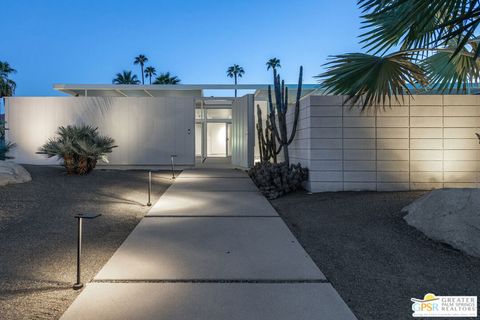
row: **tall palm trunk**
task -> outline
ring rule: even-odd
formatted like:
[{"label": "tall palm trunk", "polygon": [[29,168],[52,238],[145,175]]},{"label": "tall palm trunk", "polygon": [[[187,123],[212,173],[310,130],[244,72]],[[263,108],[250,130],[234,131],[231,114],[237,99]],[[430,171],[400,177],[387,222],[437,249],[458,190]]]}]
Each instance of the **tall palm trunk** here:
[{"label": "tall palm trunk", "polygon": [[[237,84],[237,74],[234,75],[234,81],[236,87]],[[237,88],[235,88],[235,97],[237,97]]]},{"label": "tall palm trunk", "polygon": [[142,62],[141,66],[142,80],[142,85],[144,85],[144,66]]}]

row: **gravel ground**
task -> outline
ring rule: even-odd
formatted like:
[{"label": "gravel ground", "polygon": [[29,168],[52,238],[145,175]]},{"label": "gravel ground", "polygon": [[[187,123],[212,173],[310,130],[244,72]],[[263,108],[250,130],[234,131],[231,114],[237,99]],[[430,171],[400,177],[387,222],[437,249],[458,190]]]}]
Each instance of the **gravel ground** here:
[{"label": "gravel ground", "polygon": [[271,202],[297,238],[359,319],[412,319],[410,297],[422,298],[428,291],[440,295],[480,295],[480,259],[468,256],[452,248],[429,239],[416,229],[406,224],[403,219],[402,208],[421,196],[424,192],[394,192],[388,193],[354,192],[326,193],[309,195],[304,192],[298,192]]},{"label": "gravel ground", "polygon": [[[58,319],[80,292],[70,289],[76,274],[76,220],[72,216],[77,213],[100,212],[102,216],[93,221],[84,221],[84,230],[82,278],[84,283],[89,281],[102,267],[149,209],[146,205],[147,173],[143,171],[130,171],[96,170],[87,176],[67,176],[61,168],[52,167],[24,166],[32,175],[33,181],[29,183],[0,187],[0,319]],[[153,204],[171,183],[169,172],[153,172]]]}]

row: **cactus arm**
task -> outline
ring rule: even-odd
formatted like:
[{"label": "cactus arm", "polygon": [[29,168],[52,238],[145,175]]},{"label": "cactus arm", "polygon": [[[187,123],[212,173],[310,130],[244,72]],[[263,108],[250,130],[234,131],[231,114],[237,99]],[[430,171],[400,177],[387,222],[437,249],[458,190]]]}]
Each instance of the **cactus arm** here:
[{"label": "cactus arm", "polygon": [[272,126],[272,130],[275,136],[278,141],[281,141],[280,135],[277,128],[276,123],[275,117],[276,115],[275,109],[273,106],[272,95],[271,91],[271,87],[269,84],[268,89],[268,95],[269,103],[270,115],[269,113],[270,121],[270,125]]},{"label": "cactus arm", "polygon": [[[268,146],[265,137],[266,136],[268,141],[267,129],[265,129],[265,135],[264,137],[263,123],[263,119],[261,110],[259,105],[257,103],[257,123],[256,125],[259,144],[259,150],[261,162],[265,162],[269,160],[270,156],[268,152]],[[268,117],[267,120],[268,122]]]},{"label": "cactus arm", "polygon": [[284,80],[282,80],[280,85],[281,95],[281,113],[279,116],[279,120],[280,124],[281,132],[280,132],[282,140],[282,144],[286,144],[287,142],[287,133],[286,116],[286,112],[285,91],[285,85]]},{"label": "cactus arm", "polygon": [[287,144],[289,145],[293,142],[297,129],[298,122],[300,110],[300,100],[302,88],[303,74],[303,66],[300,67],[300,68],[298,84],[296,97],[295,108],[295,113],[292,131],[289,139]]},{"label": "cactus arm", "polygon": [[281,98],[280,81],[280,75],[277,75],[277,77],[275,80],[274,86],[276,103],[276,112],[279,114],[281,114],[281,106],[282,102]]},{"label": "cactus arm", "polygon": [[272,96],[271,87],[269,84],[268,89],[268,103],[269,101],[268,105],[269,111],[270,114],[275,113],[275,111],[273,107],[273,103]]}]

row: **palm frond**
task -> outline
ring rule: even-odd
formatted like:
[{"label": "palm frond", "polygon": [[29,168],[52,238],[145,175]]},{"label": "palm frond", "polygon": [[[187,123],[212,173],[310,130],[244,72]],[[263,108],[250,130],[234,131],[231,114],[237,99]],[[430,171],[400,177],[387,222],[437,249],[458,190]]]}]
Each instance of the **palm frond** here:
[{"label": "palm frond", "polygon": [[107,136],[103,136],[99,135],[97,127],[89,125],[73,126],[70,125],[65,127],[63,126],[59,127],[57,131],[57,136],[48,140],[44,145],[39,148],[38,154],[46,154],[49,158],[56,156],[60,159],[65,159],[65,157],[72,157],[77,158],[81,156],[96,160],[99,159],[106,159],[106,155],[112,152],[112,149],[117,147],[114,143],[113,139]]},{"label": "palm frond", "polygon": [[382,57],[367,54],[357,53],[353,53],[333,56],[331,61],[326,64],[328,70],[316,78],[324,79],[323,84],[327,94],[342,95],[348,96],[347,101],[353,105],[358,103],[362,99],[362,110],[370,106],[384,105],[391,104],[392,99],[398,100],[398,95],[411,94],[408,85],[415,86],[419,84],[426,85],[426,76],[424,70],[419,66],[415,64],[411,54],[407,53],[393,55]]},{"label": "palm frond", "polygon": [[164,73],[161,73],[155,80],[153,83],[154,84],[163,84],[163,85],[167,84],[171,84],[175,85],[181,82],[181,78],[180,80],[177,76],[172,76],[169,71]]},{"label": "palm frond", "polygon": [[479,72],[479,65],[475,58],[470,55],[460,54],[456,55],[446,52],[437,52],[423,60],[421,64],[426,73],[430,83],[434,85],[434,89],[444,92],[448,91],[450,93],[453,91],[466,93],[468,84],[477,82],[480,75]]},{"label": "palm frond", "polygon": [[135,56],[134,63],[135,65],[139,64],[143,66],[146,61],[147,63],[148,59],[144,54],[141,54],[136,57]]},{"label": "palm frond", "polygon": [[234,65],[228,68],[227,71],[227,76],[231,78],[236,77],[242,77],[242,76],[245,72],[243,68],[244,67],[239,66],[238,64],[234,64]]},{"label": "palm frond", "polygon": [[113,79],[112,83],[115,84],[139,84],[140,82],[138,79],[137,75],[132,74],[132,71],[128,71],[124,70],[122,73],[117,73],[115,78]]},{"label": "palm frond", "polygon": [[268,71],[270,68],[273,69],[281,68],[280,59],[276,58],[272,58],[268,60],[266,64],[267,68]]},{"label": "palm frond", "polygon": [[359,0],[359,5],[363,12],[363,28],[368,30],[361,35],[363,44],[370,52],[383,53],[396,46],[400,46],[402,50],[418,47],[434,47],[444,44],[453,39],[460,38],[459,42],[462,46],[467,43],[478,23],[480,15],[478,1],[462,0]]}]

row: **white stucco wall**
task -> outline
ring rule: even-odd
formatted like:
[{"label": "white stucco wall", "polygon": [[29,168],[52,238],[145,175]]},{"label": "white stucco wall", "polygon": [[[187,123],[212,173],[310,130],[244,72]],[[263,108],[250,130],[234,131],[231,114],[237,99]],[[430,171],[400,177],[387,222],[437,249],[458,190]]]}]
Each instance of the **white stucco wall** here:
[{"label": "white stucco wall", "polygon": [[58,164],[56,158],[48,159],[43,155],[36,154],[38,148],[54,135],[59,126],[78,124],[87,124],[97,126],[101,134],[111,136],[118,146],[109,157],[110,165],[170,165],[170,155],[174,154],[178,155],[175,162],[180,165],[194,165],[194,99],[190,97],[156,97],[152,98],[140,97],[13,97],[6,99],[6,120],[8,124],[7,139],[17,144],[12,153],[17,163],[34,164]]},{"label": "white stucco wall", "polygon": [[361,113],[358,108],[352,109],[348,106],[343,106],[343,96],[309,96],[302,99],[299,127],[295,140],[290,147],[291,162],[299,162],[310,168],[310,178],[306,187],[313,192],[353,190],[404,190],[427,189],[450,187],[480,187],[480,146],[474,133],[480,132],[480,96],[466,95],[419,95],[410,98],[405,96],[404,101],[376,114],[372,111]]}]

